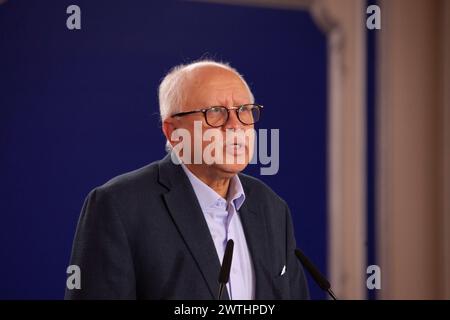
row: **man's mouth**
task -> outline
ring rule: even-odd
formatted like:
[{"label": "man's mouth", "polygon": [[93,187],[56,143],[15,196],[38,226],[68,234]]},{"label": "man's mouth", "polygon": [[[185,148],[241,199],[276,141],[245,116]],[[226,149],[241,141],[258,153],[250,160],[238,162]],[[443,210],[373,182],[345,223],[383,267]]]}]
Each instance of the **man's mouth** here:
[{"label": "man's mouth", "polygon": [[239,155],[244,153],[246,149],[246,147],[245,143],[237,142],[233,142],[235,143],[227,143],[226,146],[226,151],[229,152],[230,152],[235,155]]}]

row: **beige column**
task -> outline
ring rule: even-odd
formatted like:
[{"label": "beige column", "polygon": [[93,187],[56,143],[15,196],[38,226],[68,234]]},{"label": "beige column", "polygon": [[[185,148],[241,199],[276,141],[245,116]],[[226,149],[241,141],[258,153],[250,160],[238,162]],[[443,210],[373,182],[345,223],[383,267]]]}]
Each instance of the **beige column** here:
[{"label": "beige column", "polygon": [[443,298],[450,299],[450,37],[449,33],[450,27],[450,1],[442,0],[441,21],[442,19],[441,28],[442,54],[443,64],[442,82],[441,86],[444,112],[441,120],[442,134],[443,132],[442,143],[443,147],[442,160],[443,179],[442,184],[442,216],[441,231],[443,244],[442,246],[443,268]]},{"label": "beige column", "polygon": [[366,39],[365,1],[355,0],[326,0],[312,3],[312,12],[322,28],[327,33],[329,66],[328,75],[328,115],[328,125],[329,129],[328,142],[329,157],[328,161],[329,223],[329,267],[330,279],[335,292],[340,299],[366,299],[366,154]]},{"label": "beige column", "polygon": [[[444,212],[448,207],[448,183],[448,145],[444,147],[444,137],[449,142],[448,129],[443,130],[450,125],[448,109],[448,86],[448,60],[448,39],[446,52],[443,47],[444,35],[448,38],[449,29],[444,30],[444,13],[446,9],[448,25],[448,2],[436,0],[381,0],[380,4],[382,15],[382,29],[379,33],[378,89],[378,206],[378,253],[382,274],[382,289],[379,297],[386,299],[431,299],[444,297],[446,275],[448,288],[448,212]],[[447,180],[444,179],[444,167],[447,171]],[[444,96],[447,101],[447,109],[444,108]],[[447,85],[444,89],[444,78]],[[444,65],[447,71],[445,76]],[[445,271],[445,258],[447,267]]]}]

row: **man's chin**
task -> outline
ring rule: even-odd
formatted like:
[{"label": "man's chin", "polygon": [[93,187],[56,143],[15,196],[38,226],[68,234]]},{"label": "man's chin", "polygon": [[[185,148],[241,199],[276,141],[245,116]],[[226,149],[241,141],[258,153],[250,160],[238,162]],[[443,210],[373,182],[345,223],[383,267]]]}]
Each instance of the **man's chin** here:
[{"label": "man's chin", "polygon": [[225,174],[232,176],[244,170],[248,164],[249,163],[239,164],[233,163],[235,164],[214,164],[213,166],[219,171]]}]

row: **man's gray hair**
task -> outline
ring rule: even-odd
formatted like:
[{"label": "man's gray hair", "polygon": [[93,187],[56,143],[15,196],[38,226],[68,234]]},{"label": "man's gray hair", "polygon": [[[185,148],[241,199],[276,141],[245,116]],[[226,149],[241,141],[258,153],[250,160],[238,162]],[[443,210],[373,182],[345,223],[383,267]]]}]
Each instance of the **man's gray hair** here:
[{"label": "man's gray hair", "polygon": [[[247,88],[250,96],[251,103],[254,103],[254,97],[247,83],[241,74],[227,63],[210,60],[200,60],[187,64],[183,64],[173,67],[165,76],[159,86],[158,93],[160,113],[161,120],[163,121],[175,113],[180,112],[186,97],[186,93],[184,91],[184,82],[189,71],[193,70],[194,68],[206,66],[214,66],[226,69],[234,73],[240,78]],[[198,106],[202,108],[207,106]]]}]

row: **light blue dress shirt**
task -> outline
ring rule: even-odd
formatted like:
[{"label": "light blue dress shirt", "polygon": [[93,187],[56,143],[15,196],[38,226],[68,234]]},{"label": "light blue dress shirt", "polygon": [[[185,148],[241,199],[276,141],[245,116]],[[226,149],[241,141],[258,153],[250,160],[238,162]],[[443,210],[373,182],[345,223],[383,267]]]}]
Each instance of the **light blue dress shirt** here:
[{"label": "light blue dress shirt", "polygon": [[234,249],[229,282],[227,283],[227,289],[231,300],[253,300],[255,297],[255,282],[254,271],[244,232],[239,214],[239,210],[245,200],[245,194],[238,175],[235,175],[230,181],[229,188],[226,200],[193,174],[183,163],[181,165],[191,183],[198,200],[211,234],[220,261],[222,261],[227,241],[232,238],[234,242]]}]

